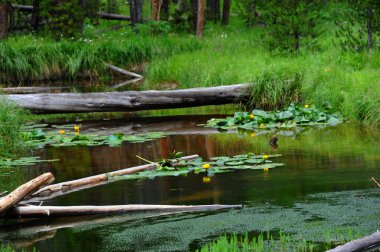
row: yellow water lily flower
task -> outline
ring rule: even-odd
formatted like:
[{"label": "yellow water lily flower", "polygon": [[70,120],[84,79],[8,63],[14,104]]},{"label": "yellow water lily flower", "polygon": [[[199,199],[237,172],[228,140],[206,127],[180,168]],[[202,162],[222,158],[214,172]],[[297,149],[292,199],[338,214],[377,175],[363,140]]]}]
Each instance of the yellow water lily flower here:
[{"label": "yellow water lily flower", "polygon": [[269,172],[269,168],[268,167],[264,167],[266,168],[263,168],[263,170],[265,173]]},{"label": "yellow water lily flower", "polygon": [[205,176],[207,177],[203,177],[202,179],[203,183],[210,183],[211,181],[211,177]]},{"label": "yellow water lily flower", "polygon": [[306,104],[305,103],[304,108],[309,108],[309,106],[310,105]]},{"label": "yellow water lily flower", "polygon": [[210,164],[206,163],[207,164],[203,164],[202,167],[204,169],[209,169],[210,168]]},{"label": "yellow water lily flower", "polygon": [[65,130],[59,130],[59,134],[61,135],[65,134]]},{"label": "yellow water lily flower", "polygon": [[255,137],[255,132],[252,132],[250,135],[250,137],[253,137],[251,138]]},{"label": "yellow water lily flower", "polygon": [[74,134],[76,136],[77,136],[81,133],[79,131],[75,131]]},{"label": "yellow water lily flower", "polygon": [[261,157],[265,160],[269,158],[269,156],[268,155],[264,155]]},{"label": "yellow water lily flower", "polygon": [[249,118],[250,117],[252,119],[254,119],[254,114],[250,114]]},{"label": "yellow water lily flower", "polygon": [[76,125],[74,125],[73,129],[74,127],[74,131],[77,131],[75,132],[80,131],[80,126]]},{"label": "yellow water lily flower", "polygon": [[259,128],[265,128],[265,125],[263,123],[259,125]]}]

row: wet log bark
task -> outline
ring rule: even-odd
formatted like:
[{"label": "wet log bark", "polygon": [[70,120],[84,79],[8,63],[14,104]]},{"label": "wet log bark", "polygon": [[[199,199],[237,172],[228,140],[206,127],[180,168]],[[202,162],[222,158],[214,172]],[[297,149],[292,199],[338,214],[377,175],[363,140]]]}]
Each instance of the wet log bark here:
[{"label": "wet log bark", "polygon": [[[142,171],[155,169],[157,166],[156,162],[151,164],[148,164],[124,169],[92,176],[80,179],[69,181],[64,182],[47,186],[33,193],[28,197],[21,203],[36,202],[43,201],[77,191],[95,187],[96,186],[103,185],[113,181],[112,178],[119,176],[131,174],[135,174]],[[185,156],[177,160],[192,160],[200,156],[197,155],[192,155],[190,156]],[[175,160],[171,160],[174,164],[179,161]]]},{"label": "wet log bark", "polygon": [[41,187],[51,183],[53,180],[54,182],[54,176],[50,173],[46,173],[22,185],[7,195],[0,199],[0,214],[4,213],[11,208],[15,206],[20,202],[27,196],[41,188]]},{"label": "wet log bark", "polygon": [[378,246],[380,246],[380,233],[379,231],[363,238],[358,239],[339,246],[333,249],[326,251],[327,252],[347,252],[362,251]]},{"label": "wet log bark", "polygon": [[120,214],[124,213],[147,212],[180,212],[203,211],[237,208],[241,208],[243,205],[201,205],[195,206],[157,205],[116,205],[112,206],[62,206],[64,207],[56,206],[24,206],[16,207],[10,210],[1,217],[10,218],[41,218],[64,217],[99,215]]},{"label": "wet log bark", "polygon": [[175,108],[193,107],[209,105],[216,105],[247,101],[250,95],[249,84],[236,84],[238,85],[223,86],[204,88],[196,88],[167,91],[158,91],[154,90],[144,91],[133,91],[100,93],[74,93],[40,94],[8,95],[7,97],[12,100],[21,107],[36,113],[75,113],[98,112],[127,111],[149,110]]}]

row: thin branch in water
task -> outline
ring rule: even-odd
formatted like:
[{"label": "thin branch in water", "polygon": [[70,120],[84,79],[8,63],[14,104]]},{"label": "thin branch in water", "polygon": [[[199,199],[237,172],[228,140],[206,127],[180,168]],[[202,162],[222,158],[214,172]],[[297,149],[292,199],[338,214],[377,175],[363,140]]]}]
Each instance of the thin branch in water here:
[{"label": "thin branch in water", "polygon": [[9,191],[5,191],[0,193],[0,197],[1,197],[7,194],[8,192]]},{"label": "thin branch in water", "polygon": [[380,183],[377,181],[376,180],[373,176],[371,179],[374,183],[376,183],[379,188],[380,188]]},{"label": "thin branch in water", "polygon": [[137,155],[136,156],[136,157],[148,163],[153,164],[157,164],[157,163],[150,161]]}]

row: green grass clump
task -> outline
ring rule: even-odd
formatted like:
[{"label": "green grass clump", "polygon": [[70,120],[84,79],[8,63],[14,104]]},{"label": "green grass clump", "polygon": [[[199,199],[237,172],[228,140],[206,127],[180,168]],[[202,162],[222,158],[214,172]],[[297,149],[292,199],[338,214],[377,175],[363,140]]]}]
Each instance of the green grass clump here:
[{"label": "green grass clump", "polygon": [[2,96],[0,96],[0,157],[12,157],[21,151],[24,150],[25,146],[21,136],[21,131],[22,127],[27,120],[29,115],[22,109],[16,106],[13,102]]},{"label": "green grass clump", "polygon": [[318,246],[317,244],[307,241],[303,239],[297,239],[294,237],[280,232],[280,236],[278,240],[274,240],[272,236],[268,233],[265,238],[263,233],[259,234],[258,236],[251,239],[246,234],[243,238],[236,235],[232,235],[231,237],[223,236],[219,238],[215,241],[205,245],[199,250],[196,252],[232,252],[230,251],[243,252],[249,251],[260,252],[291,251],[308,252],[315,251]]}]

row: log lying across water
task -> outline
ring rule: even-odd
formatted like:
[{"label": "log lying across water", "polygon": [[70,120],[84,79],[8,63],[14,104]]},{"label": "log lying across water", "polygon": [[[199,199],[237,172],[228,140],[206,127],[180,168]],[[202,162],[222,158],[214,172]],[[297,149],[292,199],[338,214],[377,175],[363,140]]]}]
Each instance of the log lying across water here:
[{"label": "log lying across water", "polygon": [[15,206],[20,202],[28,195],[36,191],[43,186],[44,186],[50,183],[54,180],[54,176],[50,173],[46,173],[22,185],[7,195],[0,199],[0,214],[5,212],[9,209]]},{"label": "log lying across water", "polygon": [[56,206],[22,206],[11,209],[2,217],[11,218],[40,218],[65,217],[82,216],[116,214],[128,213],[145,212],[178,212],[205,211],[238,208],[242,208],[242,205],[200,205],[194,206],[186,205],[182,206],[164,205],[115,205],[111,206],[62,206],[64,207]]},{"label": "log lying across water", "polygon": [[[142,171],[155,169],[157,166],[156,162],[151,164],[148,164],[124,169],[92,176],[75,180],[69,181],[64,182],[44,187],[37,191],[33,193],[28,197],[21,203],[36,202],[42,201],[50,199],[70,193],[82,190],[109,183],[113,177],[131,174],[135,174]],[[186,160],[187,161],[195,159],[199,157],[198,155],[192,155],[190,156],[184,156],[178,160]],[[177,161],[177,160],[172,160],[174,165]]]},{"label": "log lying across water", "polygon": [[250,84],[237,84],[235,85],[223,86],[204,88],[195,88],[178,90],[164,91],[151,90],[147,91],[133,91],[100,93],[71,93],[41,94],[7,95],[7,97],[23,108],[28,109],[37,113],[74,113],[97,112],[130,111],[178,108],[203,106],[208,105],[216,105],[233,103],[239,101],[247,101],[250,95]]},{"label": "log lying across water", "polygon": [[377,246],[380,246],[380,232],[378,231],[368,236],[355,240],[339,246],[333,249],[326,251],[327,252],[351,252],[362,251],[373,248]]}]

